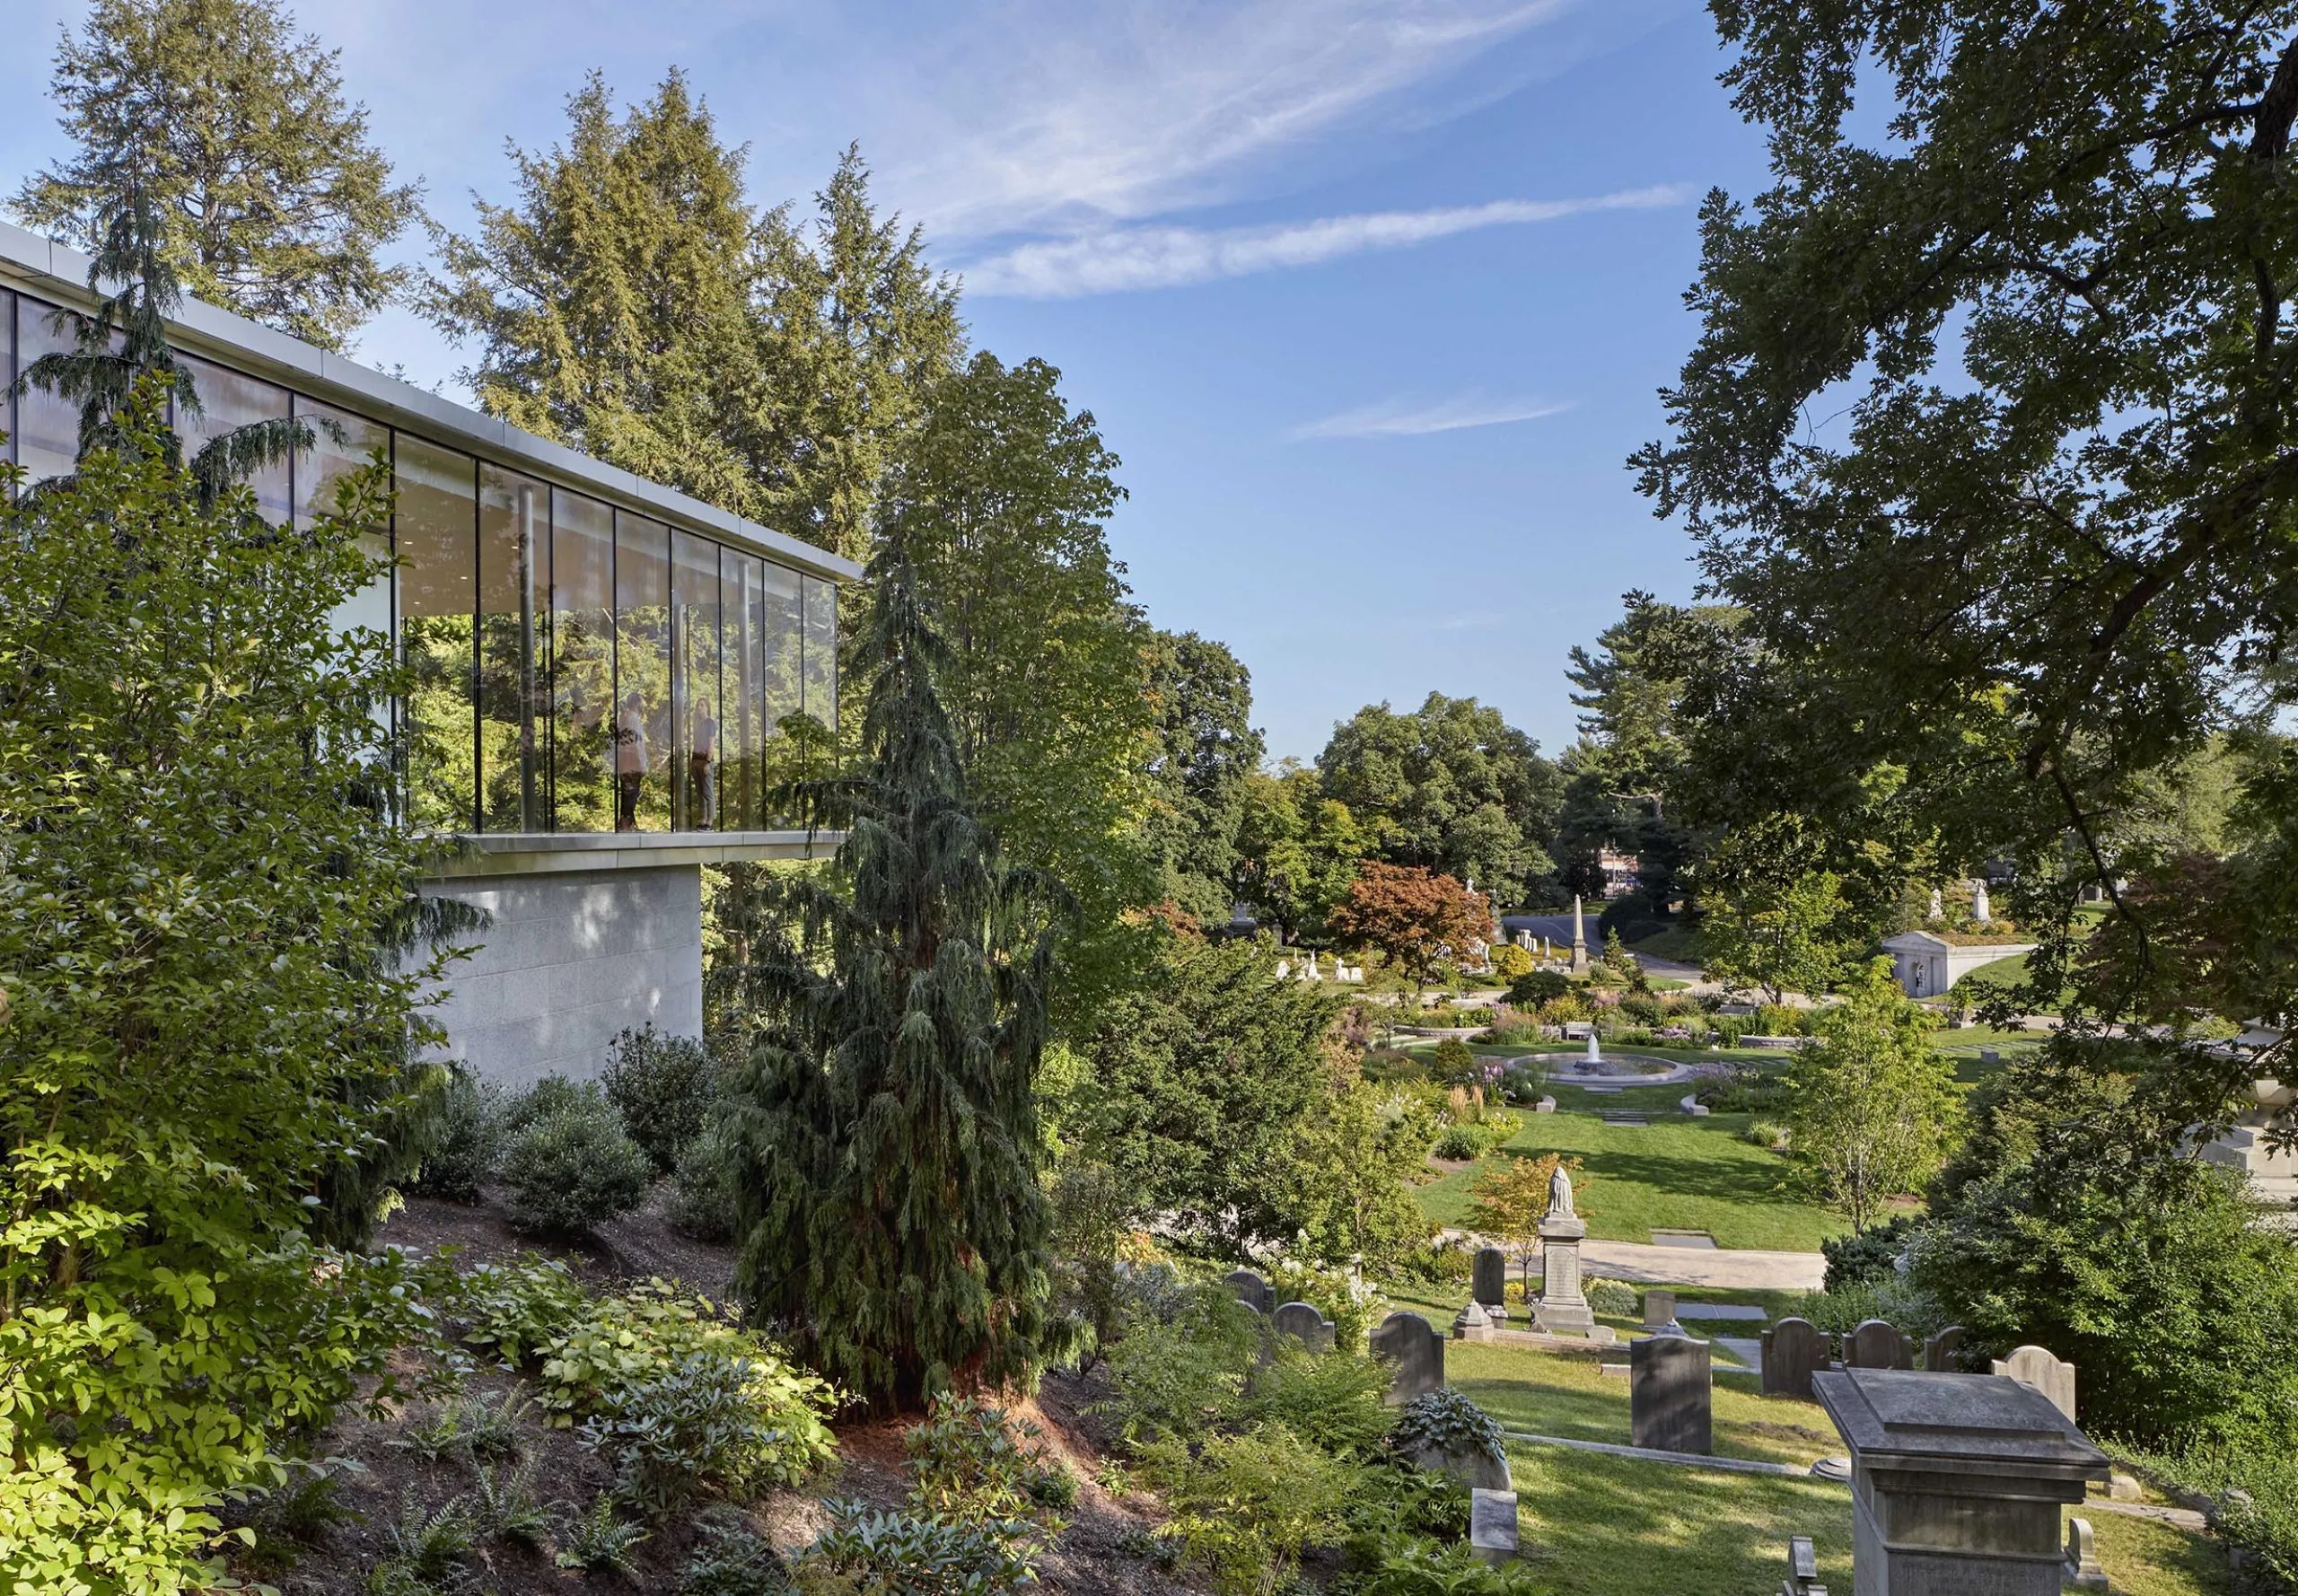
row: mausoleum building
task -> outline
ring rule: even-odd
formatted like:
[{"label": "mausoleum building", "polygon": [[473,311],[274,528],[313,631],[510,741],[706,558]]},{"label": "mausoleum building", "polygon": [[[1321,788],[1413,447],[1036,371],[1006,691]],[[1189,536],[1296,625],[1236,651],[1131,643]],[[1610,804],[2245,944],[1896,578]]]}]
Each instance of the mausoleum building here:
[{"label": "mausoleum building", "polygon": [[[290,416],[312,424],[310,447],[250,483],[265,514],[304,523],[332,505],[336,482],[379,454],[390,463],[396,511],[368,539],[395,567],[346,606],[343,619],[393,636],[417,677],[395,715],[408,760],[399,794],[407,824],[468,842],[425,890],[472,902],[493,917],[440,1012],[453,1056],[504,1082],[597,1072],[608,1040],[630,1025],[700,1035],[702,865],[811,856],[836,840],[800,830],[770,796],[780,779],[825,767],[836,746],[838,584],[861,574],[854,563],[210,305],[186,301],[170,331],[204,405],[180,423],[189,444],[255,421]],[[72,346],[54,311],[91,307],[85,258],[25,232],[0,224],[0,384],[44,354]],[[1,452],[36,482],[73,467],[77,408],[38,390],[7,399],[0,389]]]}]

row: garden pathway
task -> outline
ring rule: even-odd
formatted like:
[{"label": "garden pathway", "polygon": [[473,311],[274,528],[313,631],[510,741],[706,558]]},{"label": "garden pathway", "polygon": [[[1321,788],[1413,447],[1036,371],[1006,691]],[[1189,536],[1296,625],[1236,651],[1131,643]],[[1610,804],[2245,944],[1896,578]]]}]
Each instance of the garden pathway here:
[{"label": "garden pathway", "polygon": [[[1826,1262],[1822,1253],[1777,1250],[1686,1248],[1593,1239],[1581,1242],[1581,1262],[1583,1275],[1649,1284],[1794,1292],[1821,1290]],[[1447,1239],[1462,1238],[1480,1243],[1486,1239],[1472,1232],[1448,1227],[1439,1233]]]}]

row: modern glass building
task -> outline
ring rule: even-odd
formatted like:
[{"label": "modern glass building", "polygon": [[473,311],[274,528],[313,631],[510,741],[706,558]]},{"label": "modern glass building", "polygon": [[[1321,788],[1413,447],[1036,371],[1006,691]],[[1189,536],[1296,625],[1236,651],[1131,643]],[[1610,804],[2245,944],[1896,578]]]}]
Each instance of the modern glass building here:
[{"label": "modern glass building", "polygon": [[[417,679],[399,714],[408,759],[400,791],[407,824],[471,839],[464,859],[429,889],[470,900],[495,916],[484,947],[460,969],[443,1012],[456,1053],[487,1073],[511,1079],[596,1071],[607,1039],[628,1024],[699,1034],[701,864],[809,855],[837,840],[797,831],[771,795],[785,778],[823,769],[836,749],[838,583],[861,574],[852,563],[204,303],[188,303],[171,333],[195,377],[203,411],[180,419],[189,444],[254,421],[292,416],[311,423],[311,447],[252,484],[265,513],[285,524],[331,508],[339,478],[380,455],[390,464],[396,510],[367,536],[394,564],[343,616],[395,636]],[[0,382],[72,338],[57,312],[90,305],[83,257],[0,224]],[[77,408],[31,390],[0,402],[4,453],[36,480],[71,469]]]}]

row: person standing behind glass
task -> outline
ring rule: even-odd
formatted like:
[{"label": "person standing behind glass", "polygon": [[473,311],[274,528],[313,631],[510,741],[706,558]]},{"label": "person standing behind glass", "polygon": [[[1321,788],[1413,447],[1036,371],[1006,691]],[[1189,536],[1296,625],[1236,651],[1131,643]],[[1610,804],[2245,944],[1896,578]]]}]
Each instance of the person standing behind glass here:
[{"label": "person standing behind glass", "polygon": [[715,746],[719,730],[709,697],[697,697],[691,730],[692,733],[689,758],[689,826],[695,829],[712,829],[715,814]]},{"label": "person standing behind glass", "polygon": [[636,811],[648,765],[648,752],[645,729],[645,701],[640,692],[634,688],[625,698],[616,733],[617,811],[617,831],[636,830]]}]

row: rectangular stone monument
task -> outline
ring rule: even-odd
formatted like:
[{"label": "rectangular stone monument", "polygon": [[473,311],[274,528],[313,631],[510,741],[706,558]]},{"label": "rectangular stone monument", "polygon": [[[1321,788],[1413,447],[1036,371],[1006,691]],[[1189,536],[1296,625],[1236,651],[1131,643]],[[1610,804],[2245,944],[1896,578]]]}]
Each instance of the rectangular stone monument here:
[{"label": "rectangular stone monument", "polygon": [[1843,1362],[1846,1367],[1905,1370],[1913,1368],[1912,1346],[1908,1337],[1883,1320],[1867,1320],[1855,1328],[1845,1339]]},{"label": "rectangular stone monument", "polygon": [[1229,1286],[1236,1299],[1258,1313],[1267,1315],[1275,1306],[1274,1287],[1255,1270],[1240,1268],[1224,1276],[1224,1284]]},{"label": "rectangular stone monument", "polygon": [[1444,1382],[1444,1338],[1418,1313],[1400,1311],[1390,1313],[1371,1335],[1369,1342],[1373,1355],[1389,1360],[1396,1367],[1385,1399],[1390,1406],[1402,1406],[1420,1395],[1443,1389]]},{"label": "rectangular stone monument", "polygon": [[1991,1373],[2025,1381],[2052,1401],[2072,1424],[2076,1417],[2075,1366],[2063,1361],[2039,1346],[2027,1345],[2015,1349],[2007,1359],[1992,1360]]},{"label": "rectangular stone monument", "polygon": [[1471,1494],[1469,1547],[1480,1560],[1496,1566],[1515,1559],[1520,1550],[1518,1498],[1515,1491],[1473,1488]]},{"label": "rectangular stone monument", "polygon": [[1645,1292],[1643,1301],[1644,1327],[1648,1330],[1657,1331],[1677,1327],[1676,1297],[1674,1291],[1653,1288]]},{"label": "rectangular stone monument", "polygon": [[1543,1275],[1541,1292],[1533,1311],[1535,1327],[1547,1334],[1589,1337],[1596,1329],[1595,1320],[1582,1288],[1580,1246],[1586,1234],[1586,1221],[1568,1213],[1542,1220],[1539,1228],[1542,1241]]},{"label": "rectangular stone monument", "polygon": [[1636,1447],[1697,1454],[1713,1452],[1711,1344],[1678,1334],[1637,1338],[1630,1343],[1631,1441]]},{"label": "rectangular stone monument", "polygon": [[1809,1400],[1812,1397],[1811,1380],[1815,1372],[1829,1366],[1829,1355],[1827,1337],[1807,1320],[1791,1317],[1765,1330],[1761,1337],[1761,1390],[1763,1394],[1795,1397]]},{"label": "rectangular stone monument", "polygon": [[1335,1346],[1335,1326],[1313,1305],[1301,1302],[1293,1302],[1278,1306],[1272,1318],[1271,1328],[1276,1336],[1291,1339],[1305,1350],[1315,1352],[1331,1352]]},{"label": "rectangular stone monument", "polygon": [[2086,1480],[2108,1478],[2108,1460],[2039,1391],[2008,1378],[1848,1367],[1815,1374],[1812,1388],[1850,1448],[1853,1466],[1855,1596],[2057,1596],[2062,1577],[2061,1508],[2083,1500]]},{"label": "rectangular stone monument", "polygon": [[1472,1259],[1472,1299],[1490,1312],[1497,1309],[1504,1318],[1507,1263],[1505,1253],[1498,1247],[1487,1246],[1478,1250]]}]

